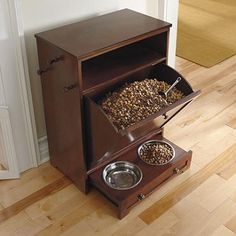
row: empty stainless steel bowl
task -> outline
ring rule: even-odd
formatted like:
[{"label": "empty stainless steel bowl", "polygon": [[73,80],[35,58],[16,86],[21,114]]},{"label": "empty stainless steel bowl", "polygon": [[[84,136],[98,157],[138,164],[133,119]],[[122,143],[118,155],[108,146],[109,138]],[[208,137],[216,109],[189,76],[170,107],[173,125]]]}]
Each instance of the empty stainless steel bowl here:
[{"label": "empty stainless steel bowl", "polygon": [[106,184],[110,187],[114,189],[121,190],[127,190],[133,188],[139,184],[142,179],[142,172],[140,168],[136,165],[132,163],[125,161],[117,161],[106,166],[103,171],[103,178]]}]

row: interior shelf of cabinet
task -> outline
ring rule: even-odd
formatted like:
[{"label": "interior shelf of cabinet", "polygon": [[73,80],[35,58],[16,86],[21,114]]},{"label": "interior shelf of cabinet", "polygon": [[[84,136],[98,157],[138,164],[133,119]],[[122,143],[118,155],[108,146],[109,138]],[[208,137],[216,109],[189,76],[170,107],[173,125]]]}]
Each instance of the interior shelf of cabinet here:
[{"label": "interior shelf of cabinet", "polygon": [[120,80],[121,77],[126,76],[144,68],[153,65],[166,61],[166,56],[161,55],[157,50],[137,44],[132,46],[127,46],[96,57],[86,61],[82,63],[83,89],[83,94],[86,94],[106,85],[104,84],[108,85]]}]

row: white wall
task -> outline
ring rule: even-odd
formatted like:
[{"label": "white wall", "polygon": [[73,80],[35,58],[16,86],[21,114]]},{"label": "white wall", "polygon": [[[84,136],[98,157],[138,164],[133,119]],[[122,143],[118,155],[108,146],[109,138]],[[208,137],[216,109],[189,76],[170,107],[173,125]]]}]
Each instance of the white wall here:
[{"label": "white wall", "polygon": [[129,8],[144,13],[148,14],[148,12],[155,14],[154,9],[157,7],[151,7],[152,4],[157,0],[102,0],[98,1],[94,0],[53,0],[21,0],[21,6],[23,19],[23,23],[29,68],[34,106],[36,121],[38,137],[46,136],[46,131],[44,117],[42,96],[40,80],[36,72],[38,65],[36,46],[36,42],[34,36],[35,33],[73,22],[79,21],[84,19],[89,18],[109,12],[124,8]]},{"label": "white wall", "polygon": [[84,19],[89,18],[109,12],[124,8],[128,8],[157,18],[158,12],[158,0],[102,0],[98,1],[94,0],[42,0],[20,0],[21,4],[26,45],[31,83],[34,105],[37,129],[38,137],[43,137],[46,133],[43,108],[40,79],[36,73],[38,66],[36,43],[34,36],[35,33],[73,22],[79,21]]}]

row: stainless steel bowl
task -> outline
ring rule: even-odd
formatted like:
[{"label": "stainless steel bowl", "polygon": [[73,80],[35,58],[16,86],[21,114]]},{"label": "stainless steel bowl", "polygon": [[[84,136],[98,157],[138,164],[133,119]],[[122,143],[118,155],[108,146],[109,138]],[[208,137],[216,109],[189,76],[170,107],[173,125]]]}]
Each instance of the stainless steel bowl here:
[{"label": "stainless steel bowl", "polygon": [[[138,150],[138,154],[141,160],[150,165],[165,165],[172,161],[174,159],[175,155],[175,150],[172,146],[172,145],[167,142],[160,140],[150,140],[146,142],[145,142],[140,146],[139,146]],[[158,164],[150,163],[146,161],[141,157],[140,153],[142,149],[145,146],[143,145],[155,144],[159,144],[157,143],[162,143],[168,145],[168,147],[170,147],[172,151],[172,157],[166,162],[162,164]]]},{"label": "stainless steel bowl", "polygon": [[142,179],[142,172],[140,168],[136,165],[132,163],[125,161],[117,161],[106,166],[103,171],[103,178],[106,184],[110,187],[114,189],[121,190],[127,190],[133,188],[139,184]]}]

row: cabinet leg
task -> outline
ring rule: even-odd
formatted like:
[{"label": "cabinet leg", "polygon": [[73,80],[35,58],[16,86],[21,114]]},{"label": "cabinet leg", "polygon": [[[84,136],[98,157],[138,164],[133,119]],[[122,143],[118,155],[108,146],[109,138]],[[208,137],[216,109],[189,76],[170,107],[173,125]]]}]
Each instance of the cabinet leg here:
[{"label": "cabinet leg", "polygon": [[125,217],[129,212],[128,208],[122,205],[119,205],[118,210],[119,211],[118,214],[118,218],[121,219]]}]

